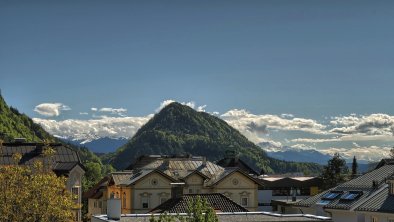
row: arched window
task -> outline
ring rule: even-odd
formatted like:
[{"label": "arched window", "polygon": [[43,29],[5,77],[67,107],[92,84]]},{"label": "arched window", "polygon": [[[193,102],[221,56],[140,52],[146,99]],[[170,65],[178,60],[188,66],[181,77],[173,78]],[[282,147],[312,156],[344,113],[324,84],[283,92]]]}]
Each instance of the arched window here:
[{"label": "arched window", "polygon": [[120,192],[116,192],[116,198],[119,199],[120,198],[119,193]]},{"label": "arched window", "polygon": [[126,208],[126,202],[127,204],[126,199],[126,192],[123,192],[122,200],[123,202],[123,208]]}]

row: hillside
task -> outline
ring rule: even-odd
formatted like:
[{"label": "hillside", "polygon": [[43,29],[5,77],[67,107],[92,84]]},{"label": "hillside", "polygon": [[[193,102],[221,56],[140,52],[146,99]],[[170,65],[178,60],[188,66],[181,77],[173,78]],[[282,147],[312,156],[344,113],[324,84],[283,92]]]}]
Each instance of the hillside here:
[{"label": "hillside", "polygon": [[16,138],[26,138],[27,141],[32,142],[39,142],[45,139],[54,142],[55,138],[53,137],[44,130],[43,130],[41,126],[35,123],[26,115],[20,113],[17,109],[8,106],[3,98],[0,93],[0,138],[5,142],[9,142]]},{"label": "hillside", "polygon": [[205,156],[212,161],[216,161],[223,158],[226,150],[234,150],[241,154],[241,158],[250,164],[260,169],[264,169],[267,173],[303,172],[316,173],[321,169],[319,165],[311,163],[296,163],[283,161],[268,157],[266,153],[259,147],[250,141],[238,131],[230,126],[224,121],[214,116],[204,112],[198,112],[187,106],[177,103],[172,103],[165,107],[143,126],[139,130],[129,142],[118,149],[116,153],[109,154],[102,157],[106,161],[111,162],[116,169],[124,169],[140,155],[155,154],[188,154]]},{"label": "hillside", "polygon": [[111,166],[106,166],[102,164],[100,159],[86,147],[82,147],[76,146],[72,144],[64,142],[54,137],[48,133],[39,125],[33,122],[31,118],[26,115],[19,112],[16,108],[10,107],[7,104],[0,93],[0,139],[6,142],[12,142],[14,138],[25,138],[27,142],[41,142],[45,140],[52,142],[61,143],[66,145],[77,151],[80,157],[83,164],[87,165],[87,170],[86,175],[90,176],[89,175],[91,170],[89,167],[89,163],[95,163],[99,170],[103,173],[109,169],[110,171]]}]

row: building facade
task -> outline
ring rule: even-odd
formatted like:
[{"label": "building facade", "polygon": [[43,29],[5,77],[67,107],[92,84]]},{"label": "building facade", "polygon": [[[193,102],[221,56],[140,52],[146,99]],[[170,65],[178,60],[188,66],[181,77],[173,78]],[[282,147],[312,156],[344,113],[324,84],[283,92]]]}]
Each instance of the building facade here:
[{"label": "building facade", "polygon": [[[258,187],[261,185],[259,181],[238,168],[224,168],[206,160],[204,157],[180,156],[154,156],[142,156],[125,171],[113,173],[85,194],[85,197],[89,199],[89,214],[92,215],[105,212],[105,201],[112,196],[121,199],[122,207],[122,213],[146,213],[176,195],[183,194],[197,194],[220,193],[226,196],[238,204],[250,211],[256,211],[258,203],[257,198]],[[93,204],[101,202],[103,204]]]}]

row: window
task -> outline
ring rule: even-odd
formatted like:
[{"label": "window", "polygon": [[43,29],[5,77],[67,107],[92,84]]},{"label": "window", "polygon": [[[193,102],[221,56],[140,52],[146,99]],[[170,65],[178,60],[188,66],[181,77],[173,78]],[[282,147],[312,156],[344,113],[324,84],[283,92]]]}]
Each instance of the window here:
[{"label": "window", "polygon": [[363,194],[363,192],[361,191],[350,191],[342,195],[340,199],[343,200],[354,200]]},{"label": "window", "polygon": [[141,200],[142,208],[146,209],[149,208],[149,198],[147,197],[142,197]]},{"label": "window", "polygon": [[126,208],[127,203],[126,199],[127,197],[126,192],[123,192],[122,200],[123,202],[123,208]]},{"label": "window", "polygon": [[371,222],[378,222],[378,218],[376,216],[372,216],[371,218]]},{"label": "window", "polygon": [[99,208],[102,208],[102,201],[98,201],[98,204]]},{"label": "window", "polygon": [[323,198],[321,199],[332,200],[336,198],[344,192],[329,192],[325,194],[321,197]]},{"label": "window", "polygon": [[193,193],[193,189],[190,188],[189,190],[189,194],[192,194]]},{"label": "window", "polygon": [[119,193],[120,192],[116,192],[116,194],[115,198],[119,199],[120,198]]},{"label": "window", "polygon": [[332,201],[330,200],[319,200],[321,201],[317,202],[317,204],[324,205],[326,205],[330,203]]},{"label": "window", "polygon": [[246,206],[248,206],[248,198],[246,197],[242,197],[241,200],[241,205],[245,207]]},{"label": "window", "polygon": [[79,187],[72,187],[72,190],[71,190],[74,202],[78,202],[79,198]]}]

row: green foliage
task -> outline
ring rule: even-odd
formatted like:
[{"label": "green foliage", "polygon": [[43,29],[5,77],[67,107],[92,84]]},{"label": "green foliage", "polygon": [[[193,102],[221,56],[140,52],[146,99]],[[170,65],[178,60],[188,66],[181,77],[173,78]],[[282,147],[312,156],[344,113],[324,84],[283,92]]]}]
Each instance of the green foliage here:
[{"label": "green foliage", "polygon": [[[78,154],[82,162],[86,169],[85,175],[82,182],[83,191],[88,190],[104,176],[115,170],[111,165],[102,163],[100,159],[86,147],[79,147],[62,141],[52,136],[48,133],[39,125],[34,123],[29,117],[24,114],[21,114],[18,110],[7,105],[0,94],[0,143],[7,142],[12,142],[14,138],[25,138],[29,142],[44,142],[46,148],[44,151],[47,156],[52,155],[55,150],[52,149],[47,145],[51,142],[61,143],[77,151]],[[87,203],[84,199],[83,211],[87,212]]]},{"label": "green foliage", "polygon": [[19,112],[16,108],[10,107],[6,104],[2,96],[0,94],[0,138],[5,142],[11,142],[15,138],[26,138],[27,141],[36,142],[40,142],[43,140],[54,141],[52,136],[50,135],[37,124],[32,121],[28,116]]},{"label": "green foliage", "polygon": [[[31,166],[12,165],[4,166],[0,166],[0,221],[8,222],[37,221],[47,222],[52,221],[71,221],[73,218],[73,209],[80,207],[75,204],[71,193],[66,190],[66,178],[62,177],[58,177],[44,165],[43,161],[37,161]],[[14,158],[15,163],[18,163],[22,155],[15,153]]]},{"label": "green foliage", "polygon": [[356,157],[354,156],[352,164],[352,172],[351,177],[354,178],[356,177],[358,172],[357,173],[358,169],[358,165]]},{"label": "green foliage", "polygon": [[321,171],[321,166],[311,163],[303,163],[287,162],[271,158],[259,147],[250,141],[238,131],[219,118],[204,112],[198,112],[187,106],[176,103],[172,103],[165,107],[143,126],[139,130],[127,144],[117,150],[117,152],[105,155],[101,158],[105,162],[111,162],[116,169],[124,169],[136,158],[142,155],[157,154],[167,155],[178,154],[188,154],[205,156],[212,161],[216,161],[224,157],[226,150],[234,150],[241,154],[242,159],[255,168],[263,169],[267,173],[306,172],[313,173],[317,173]]},{"label": "green foliage", "polygon": [[338,154],[340,153],[335,153],[333,157],[329,160],[327,164],[324,168],[324,170],[321,176],[323,178],[324,182],[325,189],[328,189],[338,185],[339,184],[345,182],[347,178],[348,170],[347,166],[346,165],[346,161]]}]

